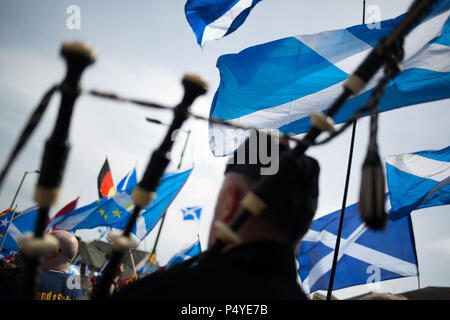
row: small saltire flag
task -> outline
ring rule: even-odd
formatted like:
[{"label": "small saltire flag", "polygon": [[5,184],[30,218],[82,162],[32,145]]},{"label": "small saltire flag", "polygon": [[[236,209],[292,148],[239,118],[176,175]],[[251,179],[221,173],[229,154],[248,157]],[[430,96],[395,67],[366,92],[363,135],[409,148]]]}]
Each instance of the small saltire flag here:
[{"label": "small saltire flag", "polygon": [[166,268],[169,268],[176,264],[187,260],[197,255],[198,254],[202,252],[200,242],[198,239],[196,242],[189,246],[173,256],[169,261],[166,266]]},{"label": "small saltire flag", "polygon": [[98,189],[99,197],[100,198],[114,195],[116,192],[112,178],[111,172],[109,164],[107,157],[98,175],[97,180]]},{"label": "small saltire flag", "polygon": [[253,7],[262,0],[188,0],[185,6],[185,13],[188,21],[197,38],[197,43],[201,46],[203,46],[205,42],[219,39],[235,31],[245,20]]},{"label": "small saltire flag", "polygon": [[188,207],[181,209],[182,215],[183,213],[183,219],[186,220],[191,220],[198,221],[200,218],[202,207],[198,206],[193,206],[195,207]]},{"label": "small saltire flag", "polygon": [[5,238],[7,234],[9,226],[13,218],[15,210],[13,209],[7,209],[0,213],[0,244],[3,244]]},{"label": "small saltire flag", "polygon": [[[102,226],[105,226],[122,230],[125,228],[134,207],[134,203],[131,196],[133,188],[118,193],[111,197],[104,197],[90,204],[75,210],[65,215],[63,219],[56,225],[56,229],[71,231],[73,232],[80,229],[91,229]],[[144,238],[153,228],[165,213],[167,209],[183,186],[187,180],[192,170],[190,169],[185,171],[166,173],[162,177],[161,182],[156,191],[156,196],[148,207],[142,208],[136,223],[131,231],[140,239]]]},{"label": "small saltire flag", "polygon": [[137,273],[143,276],[147,275],[155,271],[156,271],[157,267],[156,260],[156,252],[150,255],[150,256],[142,266],[143,267],[138,268]]},{"label": "small saltire flag", "polygon": [[413,210],[429,207],[450,204],[450,146],[440,150],[431,150],[385,157],[388,185],[391,198],[391,210],[390,219],[394,220],[409,214]]},{"label": "small saltire flag", "polygon": [[57,223],[63,219],[64,215],[76,209],[78,199],[80,198],[78,197],[66,205],[59,211],[56,214],[56,215],[47,222],[46,232],[52,232],[56,230],[56,228],[54,227]]},{"label": "small saltire flag", "polygon": [[39,206],[34,206],[25,210],[20,214],[15,217],[10,224],[3,246],[4,249],[6,249],[18,252],[19,248],[17,242],[20,237],[25,233],[30,232],[34,232],[36,222],[39,211]]},{"label": "small saltire flag", "polygon": [[135,168],[129,172],[119,183],[117,186],[117,192],[122,192],[126,190],[127,189],[133,188],[137,183],[137,181],[136,168]]},{"label": "small saltire flag", "polygon": [[[344,29],[286,38],[247,48],[237,54],[229,54],[219,57],[217,64],[220,74],[220,84],[215,94],[209,116],[244,126],[266,129],[277,129],[283,133],[296,135],[306,132],[310,127],[309,115],[313,111],[320,111],[328,108],[341,93],[345,81],[372,50],[380,38],[389,34],[405,16],[402,15],[394,19],[381,21],[380,29],[370,29],[365,25],[357,25]],[[405,39],[405,57],[402,63],[403,70],[388,86],[380,102],[380,111],[386,111],[410,105],[443,99],[450,98],[450,23],[448,19],[450,12],[450,0],[440,0],[418,26],[413,29]],[[230,154],[241,144],[248,134],[242,130],[233,130],[219,124],[211,124],[210,129],[210,148],[217,157]],[[336,123],[343,123],[368,100],[382,74],[380,71],[365,88],[359,96],[349,99],[334,117]]]},{"label": "small saltire flag", "polygon": [[[337,262],[333,290],[362,284],[402,277],[414,276],[418,274],[414,240],[410,217],[407,216],[396,221],[389,220],[386,227],[383,231],[372,231],[361,221],[357,203],[346,208],[344,217],[340,248]],[[329,282],[341,211],[339,210],[313,221],[309,230],[302,240],[296,255],[299,266],[299,275],[301,279],[303,288],[308,294],[318,290],[327,290]]]}]

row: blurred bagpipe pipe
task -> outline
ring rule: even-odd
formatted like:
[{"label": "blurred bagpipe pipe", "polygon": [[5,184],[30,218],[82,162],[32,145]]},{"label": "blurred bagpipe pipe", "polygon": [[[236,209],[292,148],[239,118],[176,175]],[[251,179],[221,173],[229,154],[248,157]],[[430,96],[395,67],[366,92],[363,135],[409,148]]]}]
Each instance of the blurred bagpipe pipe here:
[{"label": "blurred bagpipe pipe", "polygon": [[[189,107],[198,96],[206,93],[207,85],[199,76],[187,75],[183,78],[184,95],[180,103],[174,108],[146,101],[128,98],[113,93],[82,89],[79,85],[81,76],[86,67],[93,63],[96,55],[93,50],[81,43],[75,42],[62,45],[61,53],[67,64],[67,73],[61,84],[53,86],[44,96],[28,122],[5,165],[0,175],[0,189],[9,169],[40,120],[52,96],[56,91],[60,91],[62,96],[55,126],[52,134],[46,143],[39,178],[34,197],[40,209],[33,236],[23,237],[18,243],[27,258],[26,267],[19,298],[24,299],[33,299],[39,265],[42,256],[56,249],[57,243],[56,239],[44,233],[50,207],[56,202],[69,150],[68,137],[73,108],[78,95],[83,94],[147,107],[173,111],[174,115],[173,120],[160,146],[153,152],[143,177],[133,191],[132,196],[135,206],[123,233],[109,234],[112,241],[112,254],[99,280],[92,293],[91,299],[104,299],[108,297],[113,278],[126,252],[137,245],[129,237],[142,207],[148,206],[154,197],[159,182],[170,161],[169,154],[173,144],[173,136],[188,117],[243,130],[257,129],[199,115],[189,111]],[[282,183],[289,171],[282,169],[291,166],[302,167],[302,157],[310,146],[326,143],[341,133],[355,121],[369,113],[370,117],[370,138],[366,158],[363,164],[359,206],[362,220],[372,229],[383,229],[386,223],[384,177],[376,139],[379,108],[379,101],[389,81],[395,77],[401,70],[400,64],[404,56],[403,45],[405,36],[417,25],[437,0],[414,0],[404,18],[389,35],[381,39],[352,75],[348,77],[343,86],[343,91],[325,112],[314,112],[310,115],[311,129],[301,138],[279,133],[277,139],[285,138],[296,142],[296,146],[281,155],[280,169],[276,174],[263,176],[252,190],[247,193],[241,202],[243,209],[231,225],[217,224],[218,234],[217,239],[208,250],[189,260],[189,263],[199,263],[215,256],[230,242],[239,242],[239,236],[235,233],[251,215],[258,216],[277,201],[277,194],[283,192]],[[351,96],[356,96],[381,68],[385,68],[369,100],[336,131],[332,118]],[[314,141],[324,130],[330,135],[321,141]]]}]

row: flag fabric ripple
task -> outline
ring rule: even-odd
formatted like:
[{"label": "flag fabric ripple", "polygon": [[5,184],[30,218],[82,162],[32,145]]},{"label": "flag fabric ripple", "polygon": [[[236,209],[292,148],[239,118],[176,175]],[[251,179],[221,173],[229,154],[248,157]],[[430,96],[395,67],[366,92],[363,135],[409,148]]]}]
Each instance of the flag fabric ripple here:
[{"label": "flag fabric ripple", "polygon": [[185,6],[185,13],[188,21],[197,38],[197,43],[201,46],[203,46],[205,42],[219,39],[235,31],[245,20],[253,8],[260,0],[188,0]]},{"label": "flag fabric ripple", "polygon": [[[104,197],[90,204],[75,210],[65,215],[63,219],[55,227],[60,230],[75,231],[81,229],[90,229],[102,226],[106,226],[118,229],[124,229],[128,221],[134,207],[134,203],[131,196],[133,188],[130,188],[111,197]],[[140,239],[144,238],[153,228],[159,220],[165,213],[167,209],[184,185],[193,169],[183,171],[166,173],[162,177],[161,182],[156,191],[156,196],[148,207],[142,208],[132,232]]]},{"label": "flag fabric ripple", "polygon": [[[358,204],[354,204],[346,208],[344,217],[340,248],[337,262],[333,290],[369,283],[402,277],[414,276],[418,274],[414,237],[410,217],[407,216],[395,221],[389,220],[386,228],[382,231],[374,231],[368,228],[360,218]],[[299,275],[301,279],[303,288],[308,294],[318,290],[327,290],[329,282],[341,211],[339,210],[315,220],[314,220],[309,230],[302,240],[296,255],[299,266]]]},{"label": "flag fabric ripple", "polygon": [[450,204],[450,146],[440,150],[430,150],[385,157],[387,176],[387,180],[390,194],[391,208],[390,220],[394,220],[409,214],[411,211],[423,208],[442,205]]},{"label": "flag fabric ripple", "polygon": [[[310,128],[309,114],[313,111],[319,111],[327,109],[342,91],[343,83],[371,51],[381,37],[388,35],[405,16],[402,15],[394,19],[381,21],[380,29],[370,29],[365,25],[358,25],[344,29],[286,38],[250,47],[236,54],[229,54],[219,57],[217,64],[220,74],[220,85],[214,96],[209,116],[241,125],[263,129],[277,129],[282,132],[297,135],[305,132]],[[380,111],[385,111],[410,105],[448,98],[450,97],[450,25],[448,19],[450,12],[450,0],[440,0],[418,26],[413,29],[405,39],[405,57],[402,64],[404,70],[389,83],[380,103]],[[210,148],[216,156],[223,156],[232,153],[248,135],[245,131],[231,129],[219,124],[210,124]],[[344,122],[367,101],[382,74],[380,70],[364,89],[359,96],[349,99],[334,117],[336,123]]]}]

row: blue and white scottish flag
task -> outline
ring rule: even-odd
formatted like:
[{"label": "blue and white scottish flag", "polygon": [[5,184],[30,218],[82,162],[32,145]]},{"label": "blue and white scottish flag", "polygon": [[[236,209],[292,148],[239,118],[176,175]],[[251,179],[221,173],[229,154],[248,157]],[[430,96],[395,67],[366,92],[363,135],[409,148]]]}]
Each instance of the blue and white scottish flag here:
[{"label": "blue and white scottish flag", "polygon": [[202,207],[198,206],[193,206],[195,207],[188,207],[181,209],[181,211],[183,215],[183,220],[191,220],[198,221],[200,218]]},{"label": "blue and white scottish flag", "polygon": [[251,10],[260,0],[188,0],[185,6],[185,13],[188,21],[197,38],[197,43],[202,47],[206,41],[219,39],[233,32],[244,22]]},{"label": "blue and white scottish flag", "polygon": [[[346,208],[344,218],[340,247],[333,288],[334,290],[362,284],[402,277],[416,276],[418,273],[413,232],[409,215],[394,222],[389,220],[386,227],[383,231],[371,231],[360,218],[357,203]],[[340,216],[340,210],[313,221],[309,230],[302,240],[296,255],[299,266],[299,275],[301,279],[303,288],[308,294],[318,290],[327,290],[328,288]]]},{"label": "blue and white scottish flag", "polygon": [[20,237],[24,234],[28,232],[34,232],[36,222],[39,211],[39,206],[34,206],[27,209],[13,219],[9,226],[7,234],[3,244],[3,249],[6,249],[18,252],[19,248],[17,242]]},{"label": "blue and white scottish flag", "polygon": [[[209,116],[241,125],[263,129],[277,129],[282,132],[296,135],[306,132],[310,127],[309,115],[313,111],[320,111],[328,108],[340,94],[345,81],[368,55],[381,37],[388,35],[405,16],[402,15],[394,19],[382,21],[379,29],[370,29],[365,25],[358,25],[343,29],[286,38],[247,48],[239,53],[222,55],[217,62],[221,80],[212,103]],[[418,26],[411,31],[405,39],[405,57],[402,64],[403,70],[394,80],[389,83],[380,103],[381,112],[410,105],[448,98],[450,97],[450,23],[448,19],[450,12],[450,0],[440,0]],[[217,157],[230,154],[241,144],[248,134],[242,130],[233,130],[220,124],[210,124],[210,148]],[[333,118],[336,123],[341,123],[346,120],[367,101],[382,74],[380,70],[358,96],[350,99]]]},{"label": "blue and white scottish flag", "polygon": [[387,179],[391,201],[391,210],[390,219],[394,220],[409,214],[413,210],[429,207],[450,204],[450,146],[440,150],[431,150],[385,157],[387,175]]},{"label": "blue and white scottish flag", "polygon": [[122,192],[128,189],[134,188],[134,187],[137,183],[137,181],[136,168],[135,168],[132,170],[123,178],[122,179],[117,186],[117,192]]},{"label": "blue and white scottish flag", "polygon": [[8,229],[13,218],[15,210],[13,209],[7,209],[0,213],[0,244],[3,244],[5,238],[8,231]]},{"label": "blue and white scottish flag", "polygon": [[188,247],[182,250],[178,253],[173,256],[169,261],[166,266],[166,268],[169,268],[176,264],[187,260],[195,256],[200,253],[202,251],[200,242],[198,239],[197,241]]},{"label": "blue and white scottish flag", "polygon": [[[90,204],[75,210],[65,215],[63,219],[55,227],[60,230],[75,231],[81,229],[92,229],[101,226],[105,226],[122,230],[124,229],[130,217],[134,207],[134,203],[131,197],[133,187],[110,197],[104,197]],[[132,232],[140,239],[144,238],[153,228],[164,214],[187,180],[193,169],[183,171],[164,174],[156,191],[156,196],[148,207],[142,208]]]}]

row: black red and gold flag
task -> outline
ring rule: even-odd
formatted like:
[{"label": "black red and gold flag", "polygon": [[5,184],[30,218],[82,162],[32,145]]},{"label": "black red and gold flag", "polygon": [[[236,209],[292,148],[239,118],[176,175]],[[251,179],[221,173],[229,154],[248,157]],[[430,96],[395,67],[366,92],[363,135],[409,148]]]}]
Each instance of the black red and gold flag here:
[{"label": "black red and gold flag", "polygon": [[113,181],[109,164],[107,157],[99,173],[97,181],[98,183],[98,188],[99,198],[101,198],[107,196],[111,196],[115,194],[116,192]]}]

